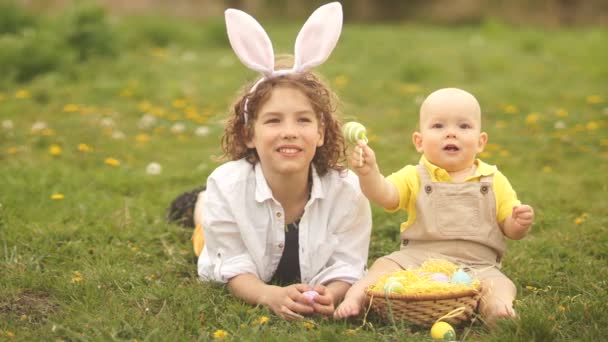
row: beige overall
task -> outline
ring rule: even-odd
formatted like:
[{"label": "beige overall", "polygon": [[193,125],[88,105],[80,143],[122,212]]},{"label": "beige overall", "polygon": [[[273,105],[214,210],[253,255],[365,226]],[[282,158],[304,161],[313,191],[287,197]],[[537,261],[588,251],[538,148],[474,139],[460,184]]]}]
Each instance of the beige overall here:
[{"label": "beige overall", "polygon": [[[515,295],[515,286],[500,270],[502,257],[505,250],[505,239],[496,219],[496,207],[492,184],[493,176],[484,176],[477,182],[452,183],[448,182],[432,182],[429,173],[420,163],[417,167],[421,185],[416,204],[416,221],[401,234],[402,243],[400,250],[384,257],[396,263],[402,268],[418,268],[426,260],[434,258],[445,259],[460,265],[484,284],[485,300],[504,302],[510,309]],[[486,303],[494,305],[500,305],[500,303]]]}]

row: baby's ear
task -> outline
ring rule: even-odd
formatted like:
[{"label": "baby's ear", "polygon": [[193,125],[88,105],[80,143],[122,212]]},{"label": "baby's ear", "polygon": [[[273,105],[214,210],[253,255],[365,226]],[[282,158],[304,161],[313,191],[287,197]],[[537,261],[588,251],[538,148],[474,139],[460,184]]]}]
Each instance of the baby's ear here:
[{"label": "baby's ear", "polygon": [[412,136],[412,140],[417,152],[422,153],[423,153],[422,144],[422,134],[419,132],[414,132]]},{"label": "baby's ear", "polygon": [[479,137],[478,146],[478,153],[483,152],[483,151],[488,140],[488,136],[486,132],[481,132]]}]

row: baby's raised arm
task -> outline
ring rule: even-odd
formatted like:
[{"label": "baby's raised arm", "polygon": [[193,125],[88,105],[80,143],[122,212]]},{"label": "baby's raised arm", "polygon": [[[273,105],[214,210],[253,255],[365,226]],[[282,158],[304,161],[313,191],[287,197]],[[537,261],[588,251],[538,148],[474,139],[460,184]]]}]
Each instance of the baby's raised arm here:
[{"label": "baby's raised arm", "polygon": [[354,172],[359,176],[359,180],[362,191],[369,200],[387,209],[395,209],[399,204],[399,195],[396,187],[381,174],[376,159],[374,151],[363,141],[359,141],[357,145],[353,150],[349,157],[349,162],[352,167]]}]

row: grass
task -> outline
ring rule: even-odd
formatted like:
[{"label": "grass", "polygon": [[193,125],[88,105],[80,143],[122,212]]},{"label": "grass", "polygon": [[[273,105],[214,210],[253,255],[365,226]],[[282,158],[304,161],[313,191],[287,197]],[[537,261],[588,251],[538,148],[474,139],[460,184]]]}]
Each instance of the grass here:
[{"label": "grass", "polygon": [[[250,341],[359,340],[430,340],[428,331],[403,323],[387,324],[370,314],[369,325],[360,329],[361,319],[345,322],[314,318],[306,322],[283,322],[266,309],[253,307],[231,297],[224,287],[198,282],[189,238],[191,232],[165,222],[164,211],[177,194],[204,183],[208,174],[216,167],[223,118],[241,83],[256,76],[241,65],[225,42],[222,24],[178,21],[167,17],[157,24],[145,18],[117,18],[110,23],[119,48],[111,55],[100,55],[49,70],[23,83],[4,78],[0,86],[0,340],[203,340],[219,338]],[[608,32],[601,28],[540,29],[508,27],[492,21],[479,26],[451,28],[413,25],[346,25],[335,53],[320,69],[341,97],[344,120],[356,119],[367,126],[384,174],[418,160],[410,135],[415,128],[420,100],[437,87],[456,86],[470,90],[480,99],[490,143],[481,158],[498,166],[508,177],[522,200],[534,206],[538,217],[530,236],[521,241],[510,241],[503,271],[516,283],[519,293],[516,305],[521,319],[504,323],[491,333],[478,324],[457,330],[460,340],[506,341],[602,340],[608,332],[608,321],[604,313],[608,299],[608,177],[608,95],[605,81],[608,76]],[[398,225],[405,217],[373,207],[374,221],[370,261],[398,248]],[[290,52],[299,24],[265,23],[278,52]],[[163,167],[159,175],[147,175],[146,166],[154,161]],[[208,127],[209,134],[194,134],[200,126]]]}]

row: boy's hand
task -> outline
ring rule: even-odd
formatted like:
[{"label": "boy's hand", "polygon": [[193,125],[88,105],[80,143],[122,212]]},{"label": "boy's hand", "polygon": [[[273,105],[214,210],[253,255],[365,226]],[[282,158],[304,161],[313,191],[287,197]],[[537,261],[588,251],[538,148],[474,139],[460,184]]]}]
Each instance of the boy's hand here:
[{"label": "boy's hand", "polygon": [[331,291],[326,287],[322,285],[317,285],[314,289],[319,295],[315,297],[313,305],[315,312],[325,316],[332,316],[334,312],[335,308],[334,303],[335,302],[334,297]]},{"label": "boy's hand", "polygon": [[284,319],[289,320],[298,320],[303,318],[303,315],[311,314],[315,311],[310,305],[306,304],[306,299],[302,293],[312,289],[306,284],[294,284],[285,287],[271,286],[268,295],[264,297],[266,301],[262,304],[266,304],[275,314]]},{"label": "boy's hand", "polygon": [[351,153],[349,158],[349,162],[354,172],[359,176],[365,176],[371,173],[376,167],[376,159],[374,151],[362,140],[358,140],[357,145],[353,149]]},{"label": "boy's hand", "polygon": [[513,206],[512,218],[514,225],[514,229],[519,233],[527,232],[533,223],[534,219],[534,212],[532,207],[528,205]]}]

